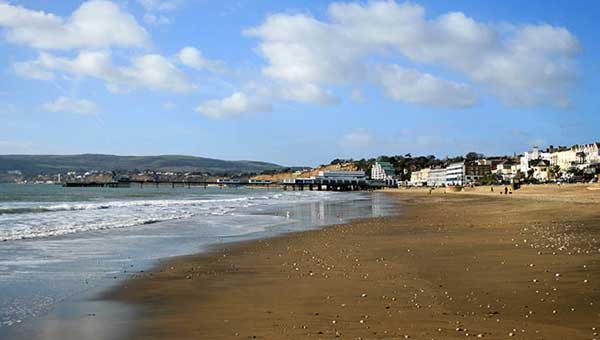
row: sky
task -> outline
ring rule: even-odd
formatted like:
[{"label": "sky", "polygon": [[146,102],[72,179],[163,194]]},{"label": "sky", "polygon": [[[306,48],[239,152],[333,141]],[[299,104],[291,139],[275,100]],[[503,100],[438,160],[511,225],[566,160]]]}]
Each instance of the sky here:
[{"label": "sky", "polygon": [[319,165],[337,158],[355,158],[410,154],[417,155],[455,156],[475,151],[490,155],[521,153],[535,146],[600,142],[600,49],[599,28],[600,2],[594,1],[353,1],[331,2],[322,1],[178,0],[0,1],[0,154],[57,154],[102,153],[125,155],[181,154],[235,160],[262,160],[287,165]]}]

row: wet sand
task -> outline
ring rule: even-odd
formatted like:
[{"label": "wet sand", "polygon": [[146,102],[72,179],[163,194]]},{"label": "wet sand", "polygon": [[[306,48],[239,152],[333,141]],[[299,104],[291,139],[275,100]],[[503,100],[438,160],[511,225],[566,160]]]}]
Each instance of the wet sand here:
[{"label": "wet sand", "polygon": [[400,216],[360,220],[315,231],[296,233],[265,240],[240,243],[210,253],[177,258],[126,282],[102,298],[133,304],[140,310],[129,322],[136,338],[255,339],[405,339],[462,339],[468,336],[495,339],[597,339],[600,329],[600,192],[576,186],[567,188],[526,188],[507,197],[482,191],[451,194],[438,189],[430,195],[424,190],[396,190],[389,194],[403,198]]}]

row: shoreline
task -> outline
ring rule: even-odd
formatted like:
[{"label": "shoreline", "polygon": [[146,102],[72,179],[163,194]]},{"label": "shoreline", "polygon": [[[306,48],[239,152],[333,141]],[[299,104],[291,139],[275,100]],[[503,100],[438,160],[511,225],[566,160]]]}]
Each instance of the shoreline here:
[{"label": "shoreline", "polygon": [[322,229],[292,233],[272,238],[239,243],[207,253],[185,256],[169,261],[105,294],[101,298],[137,306],[140,311],[130,322],[133,326],[132,338],[193,338],[216,339],[245,338],[391,338],[444,339],[463,338],[467,335],[498,339],[513,336],[524,339],[592,339],[600,321],[600,293],[595,282],[600,282],[600,231],[592,227],[600,217],[600,212],[555,192],[559,199],[499,199],[492,195],[401,193],[389,193],[405,197],[405,210],[401,216],[364,219]]},{"label": "shoreline", "polygon": [[[512,336],[521,339],[595,339],[600,322],[600,293],[595,282],[600,282],[600,209],[600,193],[577,186],[562,188],[536,186],[507,196],[490,194],[487,190],[445,193],[441,189],[429,194],[427,189],[385,189],[386,196],[399,199],[400,214],[383,217],[362,218],[317,229],[290,232],[262,239],[246,240],[213,245],[205,252],[158,260],[152,269],[140,272],[84,303],[85,311],[78,304],[65,306],[56,314],[78,314],[71,318],[50,320],[47,325],[24,334],[33,338],[155,339],[176,338],[221,339],[253,338],[262,339],[306,338],[315,339],[395,339],[408,337],[418,339],[461,339],[468,336],[502,339]],[[64,330],[74,328],[77,333]]]}]

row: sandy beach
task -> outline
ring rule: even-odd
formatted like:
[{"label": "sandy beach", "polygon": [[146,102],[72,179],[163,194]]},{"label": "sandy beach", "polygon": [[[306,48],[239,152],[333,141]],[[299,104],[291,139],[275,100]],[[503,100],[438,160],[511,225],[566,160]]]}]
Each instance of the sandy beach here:
[{"label": "sandy beach", "polygon": [[445,193],[443,189],[431,192],[419,189],[389,191],[399,199],[398,216],[360,220],[319,230],[290,234],[270,239],[234,244],[209,253],[182,257],[162,264],[150,272],[142,273],[101,297],[137,306],[140,312],[126,322],[132,325],[135,338],[254,339],[461,339],[467,337],[482,337],[492,339],[597,339],[600,329],[600,191],[578,185],[526,187],[507,196],[483,187],[459,193]]}]

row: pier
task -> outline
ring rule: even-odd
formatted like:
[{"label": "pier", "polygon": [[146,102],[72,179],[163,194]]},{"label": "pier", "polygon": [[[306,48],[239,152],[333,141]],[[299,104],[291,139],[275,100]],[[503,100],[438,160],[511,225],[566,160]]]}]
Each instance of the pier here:
[{"label": "pier", "polygon": [[314,191],[352,191],[382,189],[386,184],[378,181],[370,181],[362,179],[358,180],[338,179],[321,179],[320,178],[307,180],[297,179],[293,181],[271,182],[255,182],[218,180],[194,181],[147,181],[125,180],[110,182],[69,182],[63,183],[64,187],[112,188],[149,187],[161,187],[168,186],[172,188],[193,188],[222,187],[279,187],[285,190],[296,190],[301,191],[305,190]]}]

